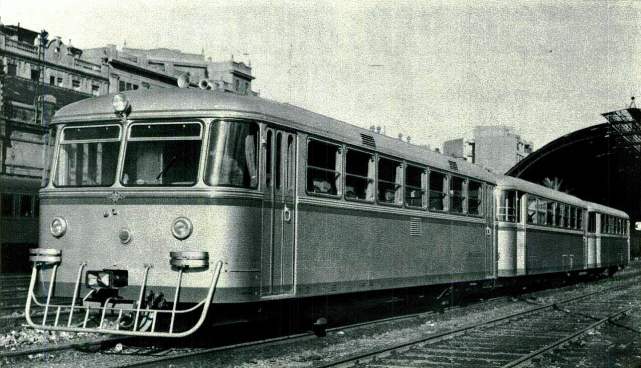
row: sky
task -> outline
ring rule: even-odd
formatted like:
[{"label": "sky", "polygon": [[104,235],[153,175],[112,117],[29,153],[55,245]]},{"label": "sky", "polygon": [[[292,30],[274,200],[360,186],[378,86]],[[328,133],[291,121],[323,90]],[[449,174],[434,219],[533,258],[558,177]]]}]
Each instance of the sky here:
[{"label": "sky", "polygon": [[203,53],[215,60],[233,59],[251,64],[254,77],[253,87],[262,97],[289,103],[363,127],[384,126],[387,135],[410,135],[414,143],[440,147],[443,141],[460,137],[477,125],[508,125],[537,148],[561,136],[582,128],[604,122],[601,113],[627,107],[632,95],[641,95],[641,1],[549,1],[485,2],[481,5],[473,1],[321,1],[317,2],[265,1],[64,1],[0,0],[0,20],[5,24],[17,24],[35,30],[44,29],[79,48],[99,47],[108,44],[138,48],[166,47],[192,53]]}]

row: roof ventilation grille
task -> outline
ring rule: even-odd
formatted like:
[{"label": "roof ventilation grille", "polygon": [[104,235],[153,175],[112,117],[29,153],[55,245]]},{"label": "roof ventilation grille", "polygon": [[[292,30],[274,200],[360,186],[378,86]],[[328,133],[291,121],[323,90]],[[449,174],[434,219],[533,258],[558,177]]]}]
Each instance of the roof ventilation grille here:
[{"label": "roof ventilation grille", "polygon": [[372,148],[376,148],[376,144],[373,136],[367,134],[361,133],[360,135],[362,140],[362,144],[368,146]]}]

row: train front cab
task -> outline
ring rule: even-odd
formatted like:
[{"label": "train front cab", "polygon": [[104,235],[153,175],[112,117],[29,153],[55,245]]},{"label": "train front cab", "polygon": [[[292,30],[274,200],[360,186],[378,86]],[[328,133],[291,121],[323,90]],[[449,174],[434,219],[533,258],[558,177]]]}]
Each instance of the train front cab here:
[{"label": "train front cab", "polygon": [[497,215],[496,221],[497,247],[497,268],[499,277],[510,277],[551,273],[580,271],[587,267],[587,242],[585,236],[585,216],[587,208],[583,201],[575,197],[515,178],[505,177],[499,180],[495,192]]},{"label": "train front cab", "polygon": [[629,217],[625,212],[594,203],[588,203],[587,251],[587,258],[588,268],[593,269],[607,269],[609,273],[613,273],[620,268],[626,266],[629,262],[630,249],[629,228]]}]

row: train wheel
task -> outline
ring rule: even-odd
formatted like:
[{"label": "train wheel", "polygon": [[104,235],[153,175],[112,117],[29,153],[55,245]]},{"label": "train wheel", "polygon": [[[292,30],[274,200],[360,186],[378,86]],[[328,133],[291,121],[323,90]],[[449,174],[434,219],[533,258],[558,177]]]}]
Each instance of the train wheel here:
[{"label": "train wheel", "polygon": [[320,317],[313,323],[312,330],[317,337],[322,337],[326,336],[327,320],[325,317]]}]

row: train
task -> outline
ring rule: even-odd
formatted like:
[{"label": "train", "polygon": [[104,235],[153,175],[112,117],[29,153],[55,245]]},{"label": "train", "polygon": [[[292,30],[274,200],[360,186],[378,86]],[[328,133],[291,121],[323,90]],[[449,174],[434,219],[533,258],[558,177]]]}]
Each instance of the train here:
[{"label": "train", "polygon": [[38,191],[41,185],[41,180],[37,178],[16,176],[0,175],[0,273],[27,273],[31,270],[28,260],[29,249],[38,246],[38,216],[39,206]]},{"label": "train", "polygon": [[[31,249],[32,274],[26,306],[26,320],[31,327],[44,330],[98,332],[131,336],[182,337],[192,334],[206,323],[223,324],[245,312],[284,302],[302,302],[329,296],[352,295],[358,298],[372,292],[453,284],[490,285],[526,277],[612,273],[629,263],[629,217],[623,212],[529,182],[496,174],[477,165],[294,106],[265,99],[194,88],[176,88],[126,92],[79,101],[58,110],[52,121],[56,139],[49,183],[40,190],[39,248]],[[323,324],[329,317],[320,312],[314,324]],[[36,308],[44,308],[42,318],[31,315]]]}]

